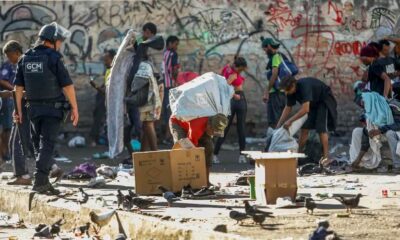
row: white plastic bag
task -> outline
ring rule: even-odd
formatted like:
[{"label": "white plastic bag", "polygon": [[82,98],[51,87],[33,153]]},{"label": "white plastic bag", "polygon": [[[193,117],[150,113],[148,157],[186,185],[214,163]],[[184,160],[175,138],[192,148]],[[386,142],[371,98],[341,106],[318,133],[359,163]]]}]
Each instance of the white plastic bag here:
[{"label": "white plastic bag", "polygon": [[298,144],[296,140],[291,136],[289,134],[288,130],[287,130],[283,127],[276,130],[275,131],[272,137],[270,145],[268,151],[271,152],[288,152],[286,151],[297,152],[298,150]]},{"label": "white plastic bag", "polygon": [[178,87],[170,90],[170,104],[172,115],[181,120],[188,121],[196,118],[213,116],[220,113],[226,116],[230,115],[230,101],[233,95],[234,91],[233,87],[229,85],[224,77],[214,73],[210,72],[202,75],[189,82]]}]

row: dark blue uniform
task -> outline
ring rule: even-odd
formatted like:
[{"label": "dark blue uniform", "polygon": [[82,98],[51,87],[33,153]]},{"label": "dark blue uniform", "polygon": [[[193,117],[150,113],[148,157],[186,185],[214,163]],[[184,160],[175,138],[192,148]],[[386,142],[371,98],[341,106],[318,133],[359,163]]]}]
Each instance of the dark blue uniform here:
[{"label": "dark blue uniform", "polygon": [[59,103],[65,103],[66,99],[62,92],[62,88],[73,84],[73,83],[63,63],[61,54],[53,49],[43,46],[38,46],[28,50],[18,63],[16,76],[14,81],[14,85],[21,86],[25,88],[28,103],[27,106],[29,118],[32,124],[32,138],[34,145],[36,160],[35,186],[43,186],[49,184],[48,176],[53,162],[53,153],[56,140],[63,117],[64,110]]}]

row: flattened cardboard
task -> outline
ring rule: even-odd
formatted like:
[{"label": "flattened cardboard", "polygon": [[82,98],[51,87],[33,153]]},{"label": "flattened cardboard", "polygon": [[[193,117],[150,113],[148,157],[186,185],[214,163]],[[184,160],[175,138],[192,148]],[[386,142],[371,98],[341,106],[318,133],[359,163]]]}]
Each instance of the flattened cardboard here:
[{"label": "flattened cardboard", "polygon": [[276,199],[280,197],[289,197],[293,200],[295,199],[297,192],[297,158],[289,158],[287,159],[257,159],[255,164],[256,186],[256,190],[257,202],[261,204],[276,204]]},{"label": "flattened cardboard", "polygon": [[204,148],[194,148],[192,149],[179,149],[149,152],[133,153],[133,159],[135,170],[135,184],[136,192],[143,195],[160,194],[160,192],[157,187],[162,185],[174,192],[180,192],[183,186],[189,184],[196,189],[207,185],[206,174],[206,166],[205,161]]}]

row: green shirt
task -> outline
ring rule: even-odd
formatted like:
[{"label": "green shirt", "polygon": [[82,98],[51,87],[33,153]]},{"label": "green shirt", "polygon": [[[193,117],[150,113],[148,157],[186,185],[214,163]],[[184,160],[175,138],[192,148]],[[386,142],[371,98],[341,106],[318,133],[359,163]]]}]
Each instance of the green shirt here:
[{"label": "green shirt", "polygon": [[[282,56],[278,53],[276,53],[272,58],[272,68],[279,68],[279,67],[282,62]],[[275,88],[271,88],[270,93],[272,93],[276,91]],[[278,80],[277,78],[276,81]],[[271,70],[272,72],[272,69]]]}]

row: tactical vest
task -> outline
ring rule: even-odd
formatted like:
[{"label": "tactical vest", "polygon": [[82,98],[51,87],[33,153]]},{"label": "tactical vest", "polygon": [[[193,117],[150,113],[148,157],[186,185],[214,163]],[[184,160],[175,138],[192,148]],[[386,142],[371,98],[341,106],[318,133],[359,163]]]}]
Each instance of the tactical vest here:
[{"label": "tactical vest", "polygon": [[48,67],[49,56],[45,53],[39,55],[35,55],[35,50],[30,50],[25,54],[23,61],[23,73],[25,85],[26,96],[28,101],[49,100],[56,99],[62,95],[62,90],[56,76],[54,74]]}]

